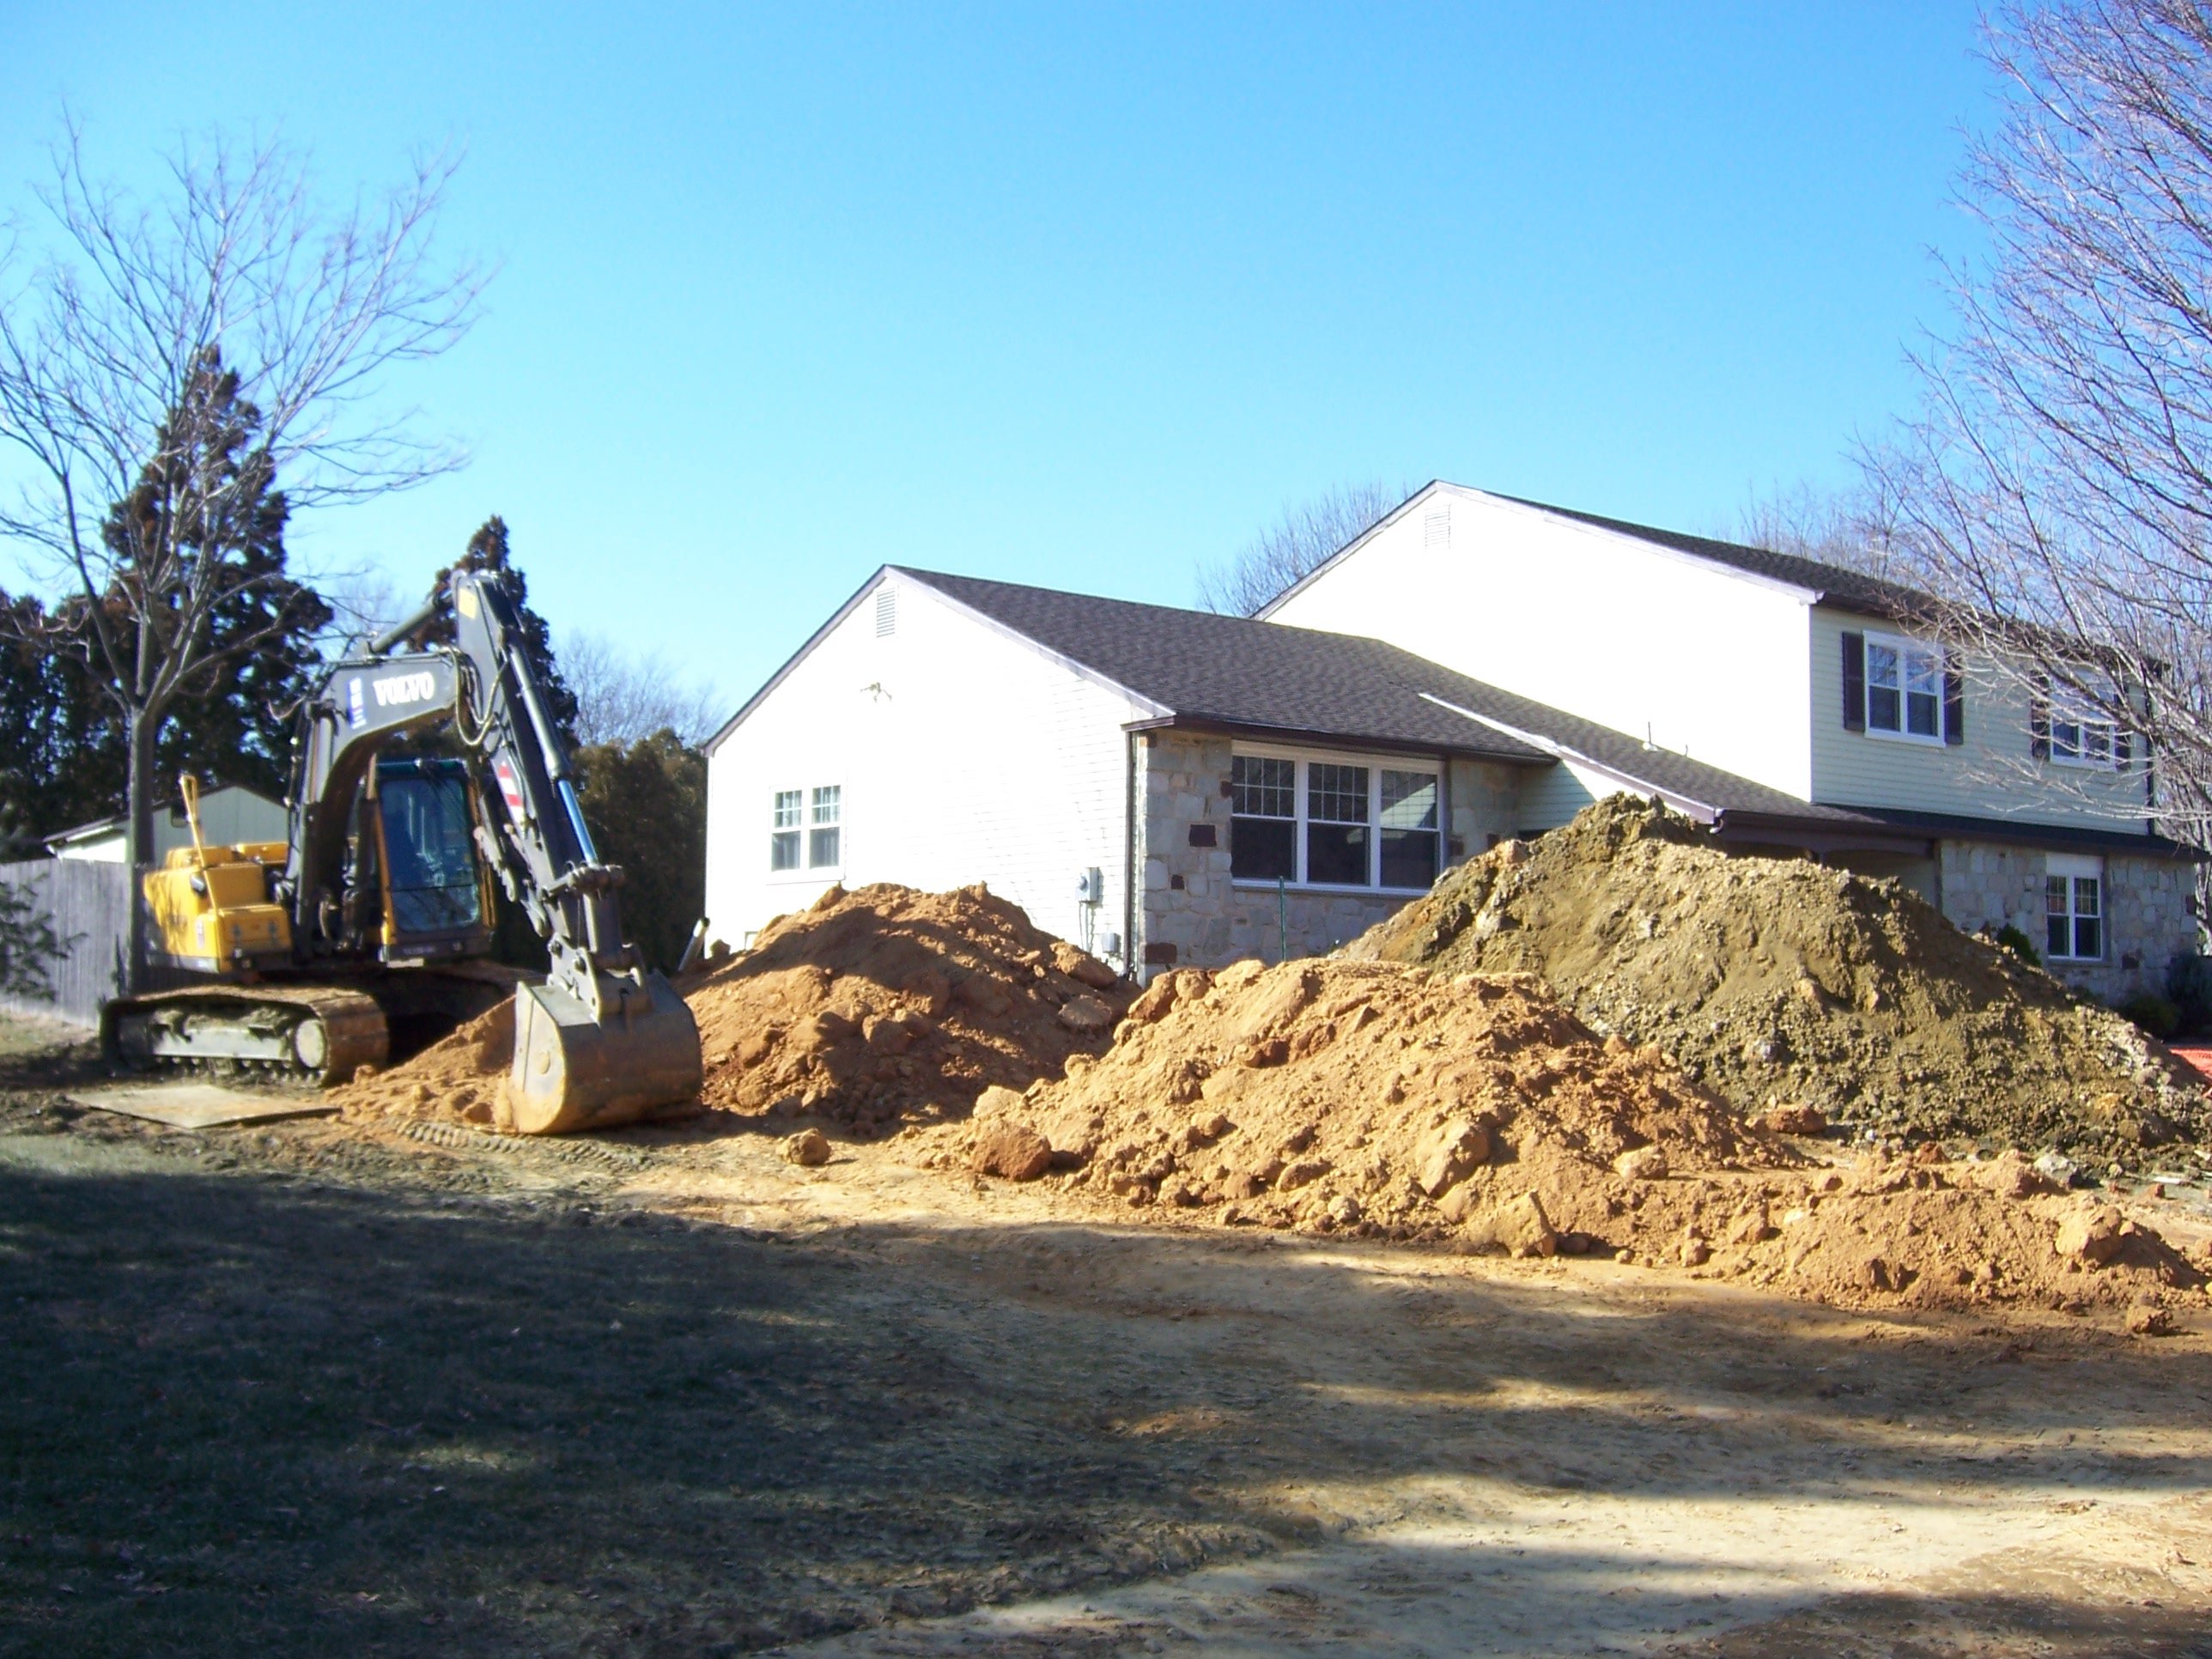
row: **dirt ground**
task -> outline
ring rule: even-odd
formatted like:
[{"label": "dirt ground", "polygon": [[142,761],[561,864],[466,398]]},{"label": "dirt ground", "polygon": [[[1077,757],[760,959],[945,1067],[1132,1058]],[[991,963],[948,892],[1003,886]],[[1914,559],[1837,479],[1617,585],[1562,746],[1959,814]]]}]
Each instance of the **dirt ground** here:
[{"label": "dirt ground", "polygon": [[1273,1233],[1134,1226],[1012,1186],[915,1168],[905,1142],[848,1142],[819,1170],[781,1162],[775,1136],[723,1116],[576,1143],[514,1141],[428,1121],[366,1130],[315,1121],[179,1134],[69,1104],[75,1058],[16,1030],[0,1049],[0,1651],[1016,1656],[1141,1654],[2212,1655],[2212,1316],[2189,1314],[2173,1337],[2128,1339],[2108,1316],[1848,1313],[1595,1259],[1522,1261]]}]

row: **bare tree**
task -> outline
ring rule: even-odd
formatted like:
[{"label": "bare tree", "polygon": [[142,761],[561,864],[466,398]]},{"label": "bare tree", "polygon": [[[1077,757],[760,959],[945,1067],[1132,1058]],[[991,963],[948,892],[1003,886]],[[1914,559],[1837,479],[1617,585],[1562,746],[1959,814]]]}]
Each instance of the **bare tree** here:
[{"label": "bare tree", "polygon": [[1279,517],[1229,558],[1202,567],[1198,574],[1199,603],[1203,609],[1223,614],[1252,616],[1369,528],[1413,493],[1411,488],[1391,491],[1378,480],[1334,487],[1300,504],[1286,506]]},{"label": "bare tree", "polygon": [[578,702],[577,734],[580,744],[634,744],[664,729],[672,730],[686,746],[696,748],[720,726],[729,712],[717,687],[682,678],[658,653],[638,657],[627,655],[601,636],[580,632],[565,637],[560,650],[561,670]]},{"label": "bare tree", "polygon": [[[20,229],[0,270],[0,436],[27,462],[31,480],[15,502],[0,506],[0,533],[32,550],[70,598],[53,612],[43,643],[82,655],[114,702],[128,731],[128,856],[140,863],[151,846],[155,739],[169,711],[216,666],[297,622],[279,604],[246,627],[216,628],[218,617],[248,612],[283,575],[242,555],[241,538],[282,479],[281,513],[361,501],[427,481],[462,464],[459,448],[419,434],[415,413],[383,408],[382,372],[441,354],[462,338],[477,316],[485,273],[437,260],[432,236],[456,162],[444,156],[418,160],[404,182],[381,197],[327,213],[317,203],[306,160],[279,144],[178,143],[159,199],[149,202],[90,174],[80,130],[70,125],[54,150],[52,178],[37,192],[50,245],[27,259]],[[133,945],[143,943],[143,908],[134,905]]]},{"label": "bare tree", "polygon": [[1715,538],[1843,567],[1884,580],[1908,582],[1917,574],[1899,545],[1893,505],[1870,482],[1834,489],[1802,480],[1793,485],[1747,494],[1732,519],[1714,530]]},{"label": "bare tree", "polygon": [[[1956,324],[1918,356],[1923,404],[1894,441],[1863,455],[1868,477],[1897,505],[1900,540],[1978,672],[2006,680],[2041,714],[2147,738],[2158,763],[2159,798],[2148,808],[2172,830],[2202,842],[2212,823],[2212,14],[2197,0],[2057,0],[2012,6],[1987,28],[1985,52],[2002,85],[2002,120],[1971,149],[1963,195],[1988,232],[1987,258],[1953,270]],[[2141,796],[2114,809],[2144,813]]]}]

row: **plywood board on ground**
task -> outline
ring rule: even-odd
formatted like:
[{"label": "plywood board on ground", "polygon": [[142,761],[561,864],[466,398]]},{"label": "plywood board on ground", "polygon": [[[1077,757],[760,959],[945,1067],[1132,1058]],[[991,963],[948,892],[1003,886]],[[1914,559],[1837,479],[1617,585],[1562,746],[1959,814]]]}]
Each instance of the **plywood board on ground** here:
[{"label": "plywood board on ground", "polygon": [[94,1089],[74,1091],[70,1097],[80,1104],[184,1129],[198,1129],[242,1122],[331,1114],[337,1109],[319,1097],[248,1092],[206,1083],[184,1083]]}]

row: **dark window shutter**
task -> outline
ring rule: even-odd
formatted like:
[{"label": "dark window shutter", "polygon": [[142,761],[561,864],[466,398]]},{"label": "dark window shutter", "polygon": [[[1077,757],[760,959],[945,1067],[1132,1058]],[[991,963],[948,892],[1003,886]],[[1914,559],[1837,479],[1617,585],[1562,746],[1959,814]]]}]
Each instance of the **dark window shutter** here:
[{"label": "dark window shutter", "polygon": [[2051,717],[2047,680],[2039,680],[2039,692],[2031,702],[2031,746],[2033,757],[2041,760],[2049,759],[2051,752]]},{"label": "dark window shutter", "polygon": [[1863,633],[1847,630],[1842,634],[1842,714],[1844,728],[1855,732],[1864,732],[1866,720],[1865,644]]},{"label": "dark window shutter", "polygon": [[1947,665],[1943,676],[1943,737],[1946,744],[1955,746],[1964,744],[1965,736],[1963,675],[1957,668]]}]

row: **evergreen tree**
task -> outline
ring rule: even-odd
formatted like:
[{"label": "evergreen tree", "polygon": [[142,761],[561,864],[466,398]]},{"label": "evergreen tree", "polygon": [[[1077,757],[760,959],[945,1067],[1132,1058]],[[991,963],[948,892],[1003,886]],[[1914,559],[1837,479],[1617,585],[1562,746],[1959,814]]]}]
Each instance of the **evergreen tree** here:
[{"label": "evergreen tree", "polygon": [[[319,594],[289,576],[284,538],[289,507],[257,441],[259,412],[239,397],[238,377],[210,353],[204,393],[206,405],[193,416],[203,434],[196,453],[173,454],[147,468],[136,490],[112,510],[102,532],[123,585],[132,582],[139,550],[178,544],[185,556],[225,562],[225,580],[205,610],[196,671],[185,678],[155,740],[157,787],[166,797],[180,771],[196,772],[208,787],[235,783],[281,799],[290,785],[291,708],[314,687],[319,659],[313,641],[334,615]],[[180,531],[155,522],[164,514],[182,513],[192,522]]]},{"label": "evergreen tree", "polygon": [[[563,748],[572,751],[577,747],[578,699],[562,674],[552,647],[550,624],[529,605],[527,582],[524,573],[512,562],[508,528],[501,516],[494,514],[471,536],[459,565],[440,570],[434,591],[443,588],[455,568],[499,573],[507,575],[514,601],[521,646],[536,674],[548,719],[551,719]],[[452,644],[455,638],[451,623],[442,617],[423,631],[424,643]]]},{"label": "evergreen tree", "polygon": [[[52,612],[28,596],[5,602],[0,632],[0,833],[13,833],[19,847],[66,827],[126,810],[133,693],[166,676],[169,684],[140,705],[149,732],[153,795],[167,799],[180,771],[194,771],[211,787],[236,783],[281,799],[290,781],[290,707],[312,689],[316,671],[315,637],[332,617],[320,596],[286,574],[286,501],[257,442],[259,413],[239,396],[237,378],[209,352],[183,408],[130,495],[112,506],[101,527],[112,576],[97,605],[75,598]],[[222,568],[191,613],[158,603],[161,592],[183,585],[178,564]]]},{"label": "evergreen tree", "polygon": [[703,908],[706,810],[706,765],[702,753],[684,744],[673,731],[665,729],[632,744],[609,744],[586,747],[575,754],[580,801],[602,858],[626,872],[620,896],[625,933],[653,966],[672,971]]}]

